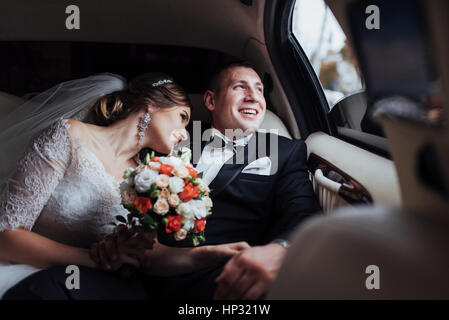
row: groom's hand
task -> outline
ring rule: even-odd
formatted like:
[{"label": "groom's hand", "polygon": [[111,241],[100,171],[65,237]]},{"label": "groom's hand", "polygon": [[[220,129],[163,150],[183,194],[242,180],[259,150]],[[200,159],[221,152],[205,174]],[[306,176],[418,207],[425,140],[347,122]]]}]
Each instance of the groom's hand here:
[{"label": "groom's hand", "polygon": [[269,245],[253,247],[245,250],[233,257],[225,266],[220,276],[216,279],[217,287],[215,292],[214,299],[220,300],[225,299],[234,300],[238,299],[249,300],[259,299],[268,290],[269,286],[275,278],[284,258],[286,252],[285,248],[278,244],[267,244]]}]

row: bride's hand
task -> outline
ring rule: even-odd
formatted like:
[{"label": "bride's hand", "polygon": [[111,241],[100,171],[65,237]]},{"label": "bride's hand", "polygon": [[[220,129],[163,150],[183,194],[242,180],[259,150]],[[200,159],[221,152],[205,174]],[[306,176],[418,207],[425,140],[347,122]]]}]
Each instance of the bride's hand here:
[{"label": "bride's hand", "polygon": [[126,226],[122,225],[117,228],[115,233],[107,236],[102,240],[100,242],[94,243],[90,249],[90,255],[92,259],[97,265],[97,267],[107,271],[116,271],[124,264],[129,264],[139,268],[144,258],[144,254],[145,250],[151,249],[154,243],[154,235],[141,228],[136,228],[128,229]]}]

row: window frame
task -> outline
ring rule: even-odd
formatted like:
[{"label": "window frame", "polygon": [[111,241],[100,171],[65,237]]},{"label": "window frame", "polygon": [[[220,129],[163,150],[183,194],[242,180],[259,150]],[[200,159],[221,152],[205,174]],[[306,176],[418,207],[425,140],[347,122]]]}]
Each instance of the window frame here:
[{"label": "window frame", "polygon": [[[292,19],[295,0],[275,0],[266,2],[264,22],[266,43],[280,82],[289,101],[291,106],[298,106],[291,109],[300,130],[301,136],[305,140],[309,134],[318,131],[322,131],[329,134],[333,134],[333,128],[326,114],[329,109],[324,93],[312,67],[307,57],[292,33]],[[305,88],[299,95],[296,88]]]},{"label": "window frame", "polygon": [[[306,139],[311,133],[321,131],[368,151],[391,160],[390,151],[371,144],[368,138],[364,139],[363,131],[357,138],[338,133],[338,129],[329,116],[330,108],[321,83],[309,59],[294,35],[292,29],[293,10],[296,0],[275,0],[266,2],[264,22],[266,42],[272,61],[296,119],[302,138]],[[304,88],[300,91],[296,88]]]}]

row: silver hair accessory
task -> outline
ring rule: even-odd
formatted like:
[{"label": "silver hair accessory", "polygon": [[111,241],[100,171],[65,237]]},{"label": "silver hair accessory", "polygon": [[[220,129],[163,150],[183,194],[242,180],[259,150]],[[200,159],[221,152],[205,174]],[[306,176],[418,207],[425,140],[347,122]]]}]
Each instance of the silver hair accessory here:
[{"label": "silver hair accessory", "polygon": [[165,80],[160,80],[156,82],[155,81],[152,85],[153,87],[157,87],[168,83],[173,83],[173,81],[168,79],[163,79]]},{"label": "silver hair accessory", "polygon": [[144,134],[148,127],[151,120],[151,115],[149,114],[153,111],[151,110],[149,110],[141,117],[138,126],[138,132],[139,140],[138,142],[139,146],[142,146],[143,142]]}]

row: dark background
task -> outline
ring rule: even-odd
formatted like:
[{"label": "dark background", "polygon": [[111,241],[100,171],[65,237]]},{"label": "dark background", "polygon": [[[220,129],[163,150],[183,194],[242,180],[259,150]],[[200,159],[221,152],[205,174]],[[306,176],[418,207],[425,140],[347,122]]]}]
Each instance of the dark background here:
[{"label": "dark background", "polygon": [[182,47],[139,44],[73,42],[10,41],[0,42],[0,90],[18,96],[22,96],[43,91],[61,82],[73,79],[81,78],[98,73],[107,72],[119,74],[129,80],[136,76],[146,72],[161,72],[168,73],[190,93],[202,93],[206,89],[210,76],[221,65],[236,59],[221,52],[206,49]]}]

